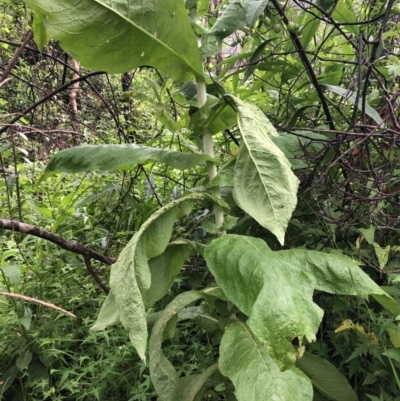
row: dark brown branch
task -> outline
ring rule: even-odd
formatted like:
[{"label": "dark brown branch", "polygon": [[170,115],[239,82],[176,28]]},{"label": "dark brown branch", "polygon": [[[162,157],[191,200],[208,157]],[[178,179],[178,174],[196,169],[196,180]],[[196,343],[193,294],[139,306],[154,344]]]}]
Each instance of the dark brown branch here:
[{"label": "dark brown branch", "polygon": [[3,82],[8,76],[12,69],[15,65],[19,57],[29,42],[33,37],[33,30],[29,31],[25,39],[21,44],[16,50],[12,58],[5,69],[1,78],[0,77],[0,82]]},{"label": "dark brown branch", "polygon": [[117,258],[105,256],[95,251],[89,249],[73,241],[69,241],[56,234],[44,230],[39,227],[12,220],[0,219],[0,229],[4,229],[27,234],[41,238],[51,242],[66,250],[84,256],[85,264],[89,272],[102,289],[107,293],[109,292],[108,288],[103,284],[92,268],[90,262],[91,259],[97,260],[108,265],[110,265],[116,262]]}]

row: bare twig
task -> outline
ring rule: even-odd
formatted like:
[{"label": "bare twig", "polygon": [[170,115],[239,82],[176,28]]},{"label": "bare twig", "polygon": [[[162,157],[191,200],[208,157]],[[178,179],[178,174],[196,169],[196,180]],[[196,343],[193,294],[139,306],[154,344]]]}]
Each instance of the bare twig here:
[{"label": "bare twig", "polygon": [[65,314],[73,318],[77,318],[77,316],[55,305],[54,304],[39,300],[35,298],[29,297],[19,294],[11,293],[0,291],[0,295],[5,296],[22,299],[23,300],[30,302],[36,303],[52,309],[56,310]]}]

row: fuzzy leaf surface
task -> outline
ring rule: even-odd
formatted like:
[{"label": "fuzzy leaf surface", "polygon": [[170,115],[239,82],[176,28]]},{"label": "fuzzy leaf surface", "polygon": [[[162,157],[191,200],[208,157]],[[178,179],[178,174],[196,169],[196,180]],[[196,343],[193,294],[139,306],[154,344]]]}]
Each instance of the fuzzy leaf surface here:
[{"label": "fuzzy leaf surface", "polygon": [[297,368],[293,366],[289,369],[282,372],[269,355],[266,347],[255,337],[244,323],[240,322],[235,322],[227,327],[221,341],[219,367],[221,373],[230,378],[235,386],[235,393],[238,401],[282,401],[286,400],[301,401],[311,401],[313,394],[312,386],[310,380]]},{"label": "fuzzy leaf surface", "polygon": [[269,137],[277,137],[277,132],[266,116],[257,107],[236,98],[230,97],[236,103],[239,128],[243,139],[236,162],[234,174],[234,187],[233,196],[238,205],[261,225],[273,233],[278,239],[280,243],[284,244],[284,237],[286,228],[297,202],[297,190],[299,181],[292,171],[290,163],[284,154]]},{"label": "fuzzy leaf surface", "polygon": [[124,145],[95,145],[75,147],[63,150],[56,154],[50,161],[43,174],[42,179],[44,179],[56,172],[76,173],[87,172],[96,169],[106,171],[128,168],[137,164],[143,164],[149,161],[153,161],[163,163],[179,170],[188,169],[202,162],[210,160],[208,156],[200,154],[189,154],[176,151],[149,147],[133,144],[128,144]]},{"label": "fuzzy leaf surface", "polygon": [[352,259],[345,257],[304,250],[297,250],[272,252],[263,240],[244,236],[226,235],[214,241],[205,251],[205,257],[207,264],[217,283],[227,297],[248,317],[247,324],[259,340],[266,346],[271,357],[284,368],[290,366],[295,362],[296,354],[291,342],[297,337],[301,345],[305,337],[309,341],[314,341],[324,312],[314,303],[312,297],[315,289],[349,295],[360,295],[371,294],[389,299],[392,299],[364,273]]},{"label": "fuzzy leaf surface", "polygon": [[155,67],[180,83],[191,76],[203,77],[202,66],[195,35],[192,29],[183,1],[159,0],[155,1],[129,0],[120,1],[104,0],[26,0],[26,2],[36,13],[41,14],[46,31],[51,38],[60,42],[61,47],[86,67],[95,70],[102,70],[112,73],[122,73],[141,66]]}]

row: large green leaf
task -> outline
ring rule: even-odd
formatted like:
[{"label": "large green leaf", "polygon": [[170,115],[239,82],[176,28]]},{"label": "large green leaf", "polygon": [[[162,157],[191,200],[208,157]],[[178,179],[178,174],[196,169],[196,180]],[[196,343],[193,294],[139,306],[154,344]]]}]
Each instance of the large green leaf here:
[{"label": "large green leaf", "polygon": [[178,391],[178,379],[176,370],[164,355],[162,351],[162,344],[164,332],[169,321],[177,314],[179,310],[192,303],[204,297],[204,294],[196,291],[189,291],[178,295],[164,310],[155,324],[151,332],[149,343],[149,366],[151,379],[160,401],[177,401],[176,395]]},{"label": "large green leaf", "polygon": [[309,341],[314,341],[324,312],[314,303],[312,297],[315,289],[349,295],[358,295],[373,294],[386,300],[392,299],[366,275],[352,259],[339,255],[333,255],[304,250],[296,250],[272,252],[262,239],[232,235],[227,235],[214,241],[204,252],[207,264],[217,283],[226,295],[239,309],[249,317],[247,323],[259,340],[266,344],[270,355],[283,367],[289,366],[295,362],[296,352],[292,345],[293,339],[298,338],[300,345],[305,337]]},{"label": "large green leaf", "polygon": [[358,397],[343,374],[332,364],[326,360],[315,355],[305,353],[296,363],[297,367],[301,369],[311,380],[315,388],[321,393],[331,400],[336,401],[358,401]]},{"label": "large green leaf", "polygon": [[359,268],[357,262],[343,255],[337,254],[333,255],[315,251],[302,249],[296,250],[283,250],[276,253],[283,256],[286,262],[293,266],[300,266],[313,276],[315,283],[315,289],[331,293],[347,295],[358,295],[363,296],[370,295],[395,316],[400,315],[400,305],[382,289],[367,275]]},{"label": "large green leaf", "polygon": [[233,196],[238,205],[261,225],[271,231],[283,245],[285,231],[292,213],[297,203],[298,178],[292,172],[290,163],[283,153],[269,137],[278,135],[275,129],[268,119],[257,107],[230,96],[237,106],[238,123],[243,140],[236,162],[234,176],[234,187]]},{"label": "large green leaf", "polygon": [[102,329],[108,324],[117,322],[118,316],[124,327],[128,330],[130,339],[142,360],[145,360],[145,354],[148,336],[144,300],[147,292],[151,287],[151,273],[148,260],[161,255],[167,247],[171,236],[174,222],[180,217],[188,214],[196,201],[203,197],[199,194],[194,194],[179,199],[165,206],[152,215],[135,234],[121,252],[116,263],[112,265],[111,270],[110,282],[111,292],[103,306],[94,327],[96,329]]},{"label": "large green leaf", "polygon": [[26,0],[26,2],[36,13],[41,14],[44,25],[50,37],[60,42],[61,46],[85,66],[92,69],[103,70],[112,73],[121,73],[143,65],[157,68],[177,81],[183,81],[191,75],[203,77],[202,66],[195,35],[192,29],[183,1],[159,0],[155,1],[127,0],[116,1],[106,0]]},{"label": "large green leaf", "polygon": [[149,147],[133,144],[127,144],[125,145],[96,145],[75,147],[63,150],[55,155],[48,164],[41,178],[42,180],[56,172],[78,173],[90,171],[96,169],[107,171],[126,168],[136,164],[142,164],[148,161],[156,161],[181,170],[193,167],[199,163],[206,161],[211,159],[207,155],[199,154],[189,154],[175,151]]},{"label": "large green leaf", "polygon": [[238,401],[275,401],[282,400],[311,401],[313,393],[312,386],[309,380],[299,369],[294,366],[282,373],[280,369],[274,362],[268,354],[267,348],[253,335],[246,325],[241,322],[235,322],[227,327],[221,341],[219,366],[220,372],[230,378],[235,386],[235,393]]}]

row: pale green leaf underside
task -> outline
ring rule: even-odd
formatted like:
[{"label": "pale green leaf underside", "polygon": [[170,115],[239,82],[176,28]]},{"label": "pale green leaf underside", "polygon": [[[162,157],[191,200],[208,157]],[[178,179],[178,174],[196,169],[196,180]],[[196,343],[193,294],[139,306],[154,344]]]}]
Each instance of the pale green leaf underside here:
[{"label": "pale green leaf underside", "polygon": [[100,0],[26,0],[27,4],[36,12],[42,15],[44,24],[49,36],[59,41],[62,47],[87,68],[106,71],[110,73],[121,73],[140,66],[149,66],[157,68],[177,81],[182,81],[191,76],[203,77],[202,66],[195,35],[192,29],[183,1],[157,0],[128,0],[122,1]]},{"label": "pale green leaf underside", "polygon": [[128,144],[124,145],[94,145],[69,148],[61,151],[54,156],[46,167],[42,179],[46,178],[53,173],[57,172],[76,173],[87,172],[96,169],[106,171],[127,168],[137,164],[143,164],[149,161],[153,161],[163,163],[180,170],[191,168],[200,163],[210,159],[208,156],[200,154],[188,154],[176,151],[149,147],[133,144]]},{"label": "pale green leaf underside", "polygon": [[282,373],[268,354],[267,349],[255,338],[246,325],[240,322],[235,322],[227,327],[221,341],[219,367],[221,373],[230,378],[235,386],[235,395],[239,401],[282,401],[286,400],[307,401],[312,401],[313,391],[310,381],[299,369],[294,366]]},{"label": "pale green leaf underside", "polygon": [[285,366],[289,366],[294,362],[295,354],[291,344],[294,337],[301,341],[305,338],[313,342],[324,312],[313,301],[312,297],[315,289],[348,295],[364,295],[369,294],[383,298],[389,302],[391,298],[364,273],[352,259],[345,257],[304,250],[297,250],[272,252],[262,239],[232,235],[225,235],[212,243],[204,252],[207,264],[217,283],[226,295],[239,309],[249,317],[247,324],[260,341],[267,344],[270,355]]},{"label": "pale green leaf underside", "polygon": [[[345,99],[349,101],[354,105],[356,102],[356,95],[355,93],[339,87],[331,85],[323,84],[322,87],[335,93],[341,96]],[[378,124],[382,124],[383,121],[378,112],[374,109],[366,102],[365,105],[365,113],[371,118]],[[362,112],[363,104],[363,100],[359,99],[357,103],[357,108]]]},{"label": "pale green leaf underside", "polygon": [[230,97],[236,104],[238,115],[238,123],[243,139],[240,151],[237,157],[234,174],[234,187],[233,196],[238,205],[261,225],[269,230],[278,238],[279,242],[283,245],[285,231],[297,201],[298,178],[292,172],[290,163],[283,153],[273,142],[269,137],[278,135],[275,129],[266,116],[256,107],[236,98]]}]

